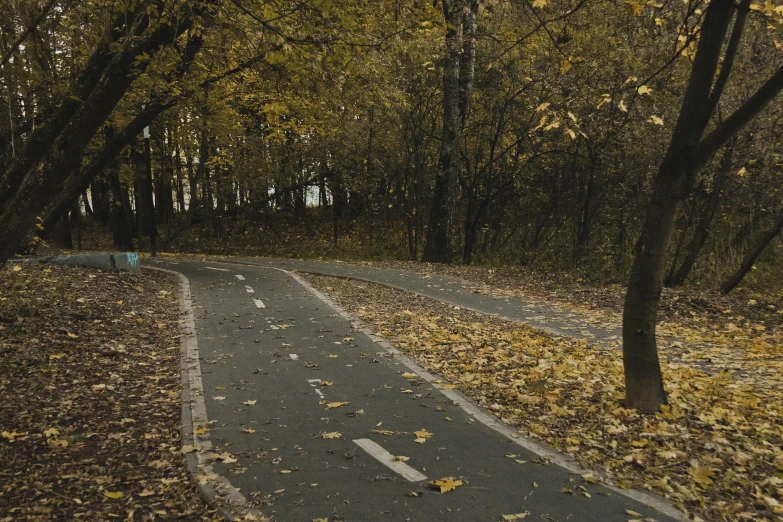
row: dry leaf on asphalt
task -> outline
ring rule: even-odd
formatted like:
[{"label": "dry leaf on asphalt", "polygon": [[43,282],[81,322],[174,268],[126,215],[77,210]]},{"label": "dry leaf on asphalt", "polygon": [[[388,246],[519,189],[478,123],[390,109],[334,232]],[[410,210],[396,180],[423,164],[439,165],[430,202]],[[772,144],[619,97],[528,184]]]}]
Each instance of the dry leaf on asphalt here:
[{"label": "dry leaf on asphalt", "polygon": [[345,401],[341,402],[335,402],[327,403],[327,409],[332,409],[336,408],[343,407],[349,404],[349,402]]},{"label": "dry leaf on asphalt", "polygon": [[441,494],[451,491],[455,489],[463,484],[462,480],[456,480],[452,477],[446,477],[441,479],[435,480],[428,482],[428,486],[433,489],[438,489]]}]

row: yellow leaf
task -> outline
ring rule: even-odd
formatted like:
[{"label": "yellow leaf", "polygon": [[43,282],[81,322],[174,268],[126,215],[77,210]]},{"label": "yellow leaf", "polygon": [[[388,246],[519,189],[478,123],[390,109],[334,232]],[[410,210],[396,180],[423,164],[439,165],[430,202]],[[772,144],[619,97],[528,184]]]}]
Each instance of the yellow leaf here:
[{"label": "yellow leaf", "polygon": [[587,483],[592,484],[598,484],[597,480],[593,474],[590,473],[582,475],[583,480]]},{"label": "yellow leaf", "polygon": [[662,126],[664,126],[664,120],[661,118],[657,116],[653,115],[651,115],[649,119],[646,121]]},{"label": "yellow leaf", "polygon": [[455,489],[464,483],[460,480],[455,480],[451,477],[447,477],[437,480],[431,481],[427,484],[434,489],[439,489],[441,494],[442,494]]},{"label": "yellow leaf", "polygon": [[327,356],[329,357],[327,358],[338,358],[338,355],[333,354],[331,354]]},{"label": "yellow leaf", "polygon": [[637,88],[637,92],[639,95],[643,95],[652,93],[652,89],[645,85],[643,85]]},{"label": "yellow leaf", "polygon": [[323,440],[324,439],[334,439],[339,438],[343,435],[340,433],[335,431],[335,432],[326,433],[322,435]]},{"label": "yellow leaf", "polygon": [[404,372],[406,373],[401,374],[404,378],[413,380],[416,379],[417,379],[417,375],[409,372]]},{"label": "yellow leaf", "polygon": [[405,462],[409,460],[409,457],[405,456],[394,456],[392,460],[393,461],[401,462]]},{"label": "yellow leaf", "polygon": [[510,522],[524,519],[530,515],[530,511],[525,511],[525,512],[514,514],[506,514],[502,515],[502,519],[504,522],[506,521]]},{"label": "yellow leaf", "polygon": [[713,482],[710,477],[714,475],[714,471],[712,469],[704,467],[691,467],[688,471],[694,481],[701,484],[706,485],[710,484]]},{"label": "yellow leaf", "polygon": [[626,513],[627,515],[632,516],[643,517],[643,515],[642,514],[632,510],[628,509],[627,508]]},{"label": "yellow leaf", "polygon": [[251,428],[243,428],[243,432],[251,434],[256,432],[256,430]]},{"label": "yellow leaf", "polygon": [[389,430],[385,430],[375,429],[370,431],[372,431],[372,433],[380,434],[386,436],[392,436],[396,433],[394,432]]},{"label": "yellow leaf", "polygon": [[431,438],[434,434],[430,432],[429,432],[425,429],[421,429],[421,430],[412,432],[419,438],[423,438],[426,439]]},{"label": "yellow leaf", "polygon": [[18,265],[17,265],[13,267],[13,271],[16,272],[18,272],[22,270],[22,267]]},{"label": "yellow leaf", "polygon": [[349,404],[350,403],[346,401],[344,402],[336,402],[328,403],[327,405],[327,409],[330,409],[337,408],[345,406]]},{"label": "yellow leaf", "polygon": [[123,493],[121,492],[117,492],[103,491],[103,495],[109,498],[114,499],[119,499],[123,497]]},{"label": "yellow leaf", "polygon": [[257,400],[248,400],[241,403],[244,405],[255,405],[257,402]]}]

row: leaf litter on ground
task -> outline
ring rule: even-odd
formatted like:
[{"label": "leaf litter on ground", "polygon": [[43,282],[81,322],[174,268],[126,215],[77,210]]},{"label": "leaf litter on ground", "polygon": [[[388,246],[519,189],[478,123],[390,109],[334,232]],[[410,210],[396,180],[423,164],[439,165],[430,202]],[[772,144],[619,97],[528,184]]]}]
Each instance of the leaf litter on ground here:
[{"label": "leaf litter on ground", "polygon": [[623,488],[641,487],[669,498],[689,516],[717,520],[781,520],[783,495],[783,354],[780,345],[749,346],[742,344],[710,351],[711,371],[694,363],[704,346],[685,339],[676,348],[677,357],[668,357],[671,349],[664,345],[662,364],[670,405],[654,416],[644,416],[622,407],[624,388],[621,352],[614,346],[588,344],[582,340],[553,335],[516,323],[450,306],[437,301],[384,286],[323,276],[307,275],[308,281],[415,358],[420,365],[453,384],[523,434],[553,446],[574,457],[584,467],[601,472],[585,474],[584,482],[593,483],[599,475],[607,482]]},{"label": "leaf litter on ground", "polygon": [[0,520],[107,520],[117,516],[125,520],[183,519],[209,521],[222,519],[204,503],[184,469],[180,435],[180,358],[178,285],[175,277],[147,270],[141,276],[81,268],[24,263],[0,270],[0,431]]}]

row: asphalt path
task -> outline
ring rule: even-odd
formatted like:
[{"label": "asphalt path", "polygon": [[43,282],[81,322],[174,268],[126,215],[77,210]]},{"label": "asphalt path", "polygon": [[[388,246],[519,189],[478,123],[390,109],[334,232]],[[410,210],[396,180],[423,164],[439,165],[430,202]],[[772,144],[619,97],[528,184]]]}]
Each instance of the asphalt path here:
[{"label": "asphalt path", "polygon": [[[386,350],[376,339],[352,328],[351,323],[289,274],[274,268],[275,261],[262,260],[254,266],[206,262],[159,262],[152,265],[178,271],[188,278],[192,295],[204,393],[212,448],[230,454],[237,462],[215,463],[213,467],[272,521],[344,520],[349,521],[499,521],[503,515],[529,513],[528,520],[565,521],[623,521],[638,518],[627,510],[661,521],[674,519],[618,491],[586,482],[581,476],[524,447],[516,435],[493,428],[455,398],[455,392],[414,374],[400,356]],[[463,484],[444,494],[427,487],[427,482],[448,477]],[[448,282],[433,277],[430,282],[434,298],[439,291],[461,296]],[[301,264],[287,262],[281,267],[303,269]],[[388,275],[398,282],[408,276]]]},{"label": "asphalt path", "polygon": [[554,306],[546,301],[517,296],[487,295],[470,290],[462,278],[437,274],[424,274],[407,270],[383,268],[366,265],[329,261],[284,259],[280,258],[232,258],[232,262],[258,266],[267,266],[312,273],[342,277],[377,283],[412,292],[476,311],[526,323],[533,327],[559,335],[588,339],[592,343],[618,344],[621,338],[621,327],[598,318],[587,316],[570,309]]}]

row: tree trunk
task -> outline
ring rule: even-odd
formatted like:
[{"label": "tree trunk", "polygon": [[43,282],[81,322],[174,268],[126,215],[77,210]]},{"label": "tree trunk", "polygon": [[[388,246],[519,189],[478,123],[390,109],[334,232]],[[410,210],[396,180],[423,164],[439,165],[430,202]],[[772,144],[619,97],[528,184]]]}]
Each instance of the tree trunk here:
[{"label": "tree trunk", "polygon": [[127,191],[122,185],[119,178],[119,165],[116,158],[108,167],[106,171],[106,175],[111,189],[111,210],[110,215],[115,246],[117,250],[124,251],[133,251],[131,210]]},{"label": "tree trunk", "polygon": [[438,171],[436,176],[426,240],[422,261],[426,262],[451,263],[453,254],[453,221],[455,212],[458,180],[462,118],[460,111],[460,72],[461,50],[460,28],[463,16],[464,1],[456,0],[443,0],[443,10],[447,25],[446,34],[446,52],[443,83],[444,95],[443,106],[442,138],[439,158]]},{"label": "tree trunk", "polygon": [[671,242],[675,215],[680,203],[692,190],[697,148],[714,109],[713,86],[724,38],[735,9],[732,0],[713,0],[708,7],[702,27],[698,47],[683,102],[667,153],[660,166],[653,184],[653,192],[639,239],[634,247],[634,258],[626,296],[623,317],[623,357],[625,377],[625,407],[645,413],[654,413],[667,402],[657,350],[656,339],[657,314],[663,282],[667,252]]},{"label": "tree trunk", "polygon": [[152,257],[155,257],[157,253],[157,231],[155,215],[155,207],[153,197],[153,179],[151,165],[151,159],[150,138],[144,138],[144,174],[140,184],[143,188],[143,195],[142,199],[143,211],[143,226],[150,239],[150,249]]},{"label": "tree trunk", "polygon": [[[126,34],[127,13],[122,13],[113,26],[110,37],[104,39],[88,61],[77,83],[76,93],[63,103],[51,120],[36,128],[26,142],[23,157],[11,164],[2,177],[0,203],[0,268],[30,234],[39,215],[59,194],[70,173],[75,172],[80,166],[84,151],[92,138],[138,75],[144,72],[147,62],[137,64],[137,57],[144,53],[153,56],[166,44],[188,29],[203,7],[190,9],[176,24],[162,23],[146,34],[147,24],[139,24],[138,35],[119,52],[110,44]],[[148,5],[140,1],[138,9],[143,11]]]},{"label": "tree trunk", "polygon": [[780,234],[783,227],[783,209],[781,209],[774,224],[762,236],[746,254],[738,270],[721,285],[721,291],[726,295],[739,284],[747,273],[749,272],[765,248],[776,236]]}]

